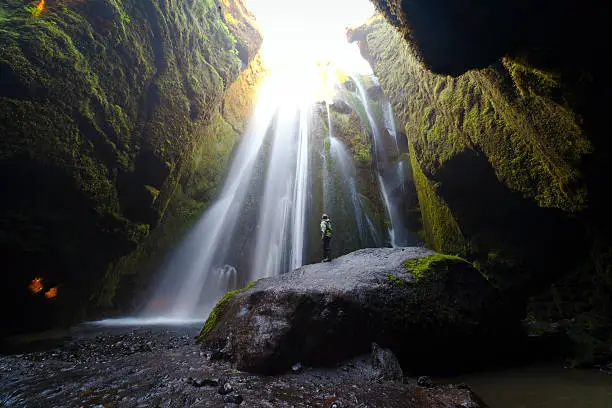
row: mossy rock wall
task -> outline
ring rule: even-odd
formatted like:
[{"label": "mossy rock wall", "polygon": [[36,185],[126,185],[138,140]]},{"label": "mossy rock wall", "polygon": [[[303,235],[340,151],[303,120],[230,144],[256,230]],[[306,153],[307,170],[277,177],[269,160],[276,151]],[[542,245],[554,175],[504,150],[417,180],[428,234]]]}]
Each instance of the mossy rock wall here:
[{"label": "mossy rock wall", "polygon": [[[504,222],[494,211],[520,217],[519,207],[537,214],[540,209],[552,218],[561,217],[571,224],[571,218],[586,208],[587,193],[579,164],[590,151],[591,145],[579,126],[579,120],[563,98],[554,92],[558,84],[547,74],[509,60],[479,71],[471,71],[457,78],[433,74],[423,67],[399,32],[380,18],[362,28],[361,42],[386,94],[390,99],[399,122],[405,129],[417,174],[424,177],[416,176],[429,246],[442,250],[452,248],[457,252],[488,251],[499,246],[511,247],[516,253],[525,251],[524,234],[511,229],[498,235],[496,223]],[[476,208],[486,210],[481,199],[494,200],[495,207],[481,214],[474,213]],[[453,225],[457,226],[436,235],[434,225]]]},{"label": "mossy rock wall", "polygon": [[[33,12],[36,3],[2,0],[0,16],[0,164],[4,189],[0,215],[0,238],[5,268],[10,271],[5,301],[25,305],[24,314],[2,326],[8,331],[26,328],[29,314],[49,314],[37,320],[50,324],[69,323],[115,302],[115,291],[128,259],[148,245],[164,247],[161,241],[177,239],[167,229],[179,231],[204,208],[221,180],[229,155],[245,124],[257,79],[261,75],[260,61],[255,55],[262,40],[241,0],[190,0],[186,1],[152,0],[48,1],[40,16]],[[36,276],[42,277],[45,287],[58,286],[58,296],[51,300],[39,299],[27,291],[28,283]]]},{"label": "mossy rock wall", "polygon": [[[573,306],[578,298],[586,299],[610,287],[610,269],[602,262],[610,251],[603,250],[601,242],[611,243],[606,226],[610,225],[610,217],[603,209],[606,199],[601,190],[607,179],[605,168],[602,164],[609,151],[593,127],[602,120],[594,103],[588,101],[592,85],[601,80],[596,71],[585,72],[581,83],[571,70],[546,69],[545,64],[532,65],[533,58],[503,55],[490,64],[454,77],[433,73],[427,67],[444,72],[419,51],[422,45],[412,41],[410,31],[397,19],[388,15],[388,20],[402,29],[397,30],[380,17],[349,33],[360,45],[362,53],[370,62],[386,95],[390,98],[397,118],[406,131],[428,246],[447,253],[457,253],[474,260],[486,270],[493,283],[510,291],[516,297],[525,297],[549,290],[551,283],[561,280],[564,289],[552,293],[563,293],[562,307],[556,307],[566,321],[595,321],[590,327],[567,324],[597,345],[599,352],[610,346],[609,335],[612,331],[609,301],[599,295],[578,312]],[[543,313],[544,318],[560,320],[559,316]],[[593,68],[586,60],[585,69]]]}]

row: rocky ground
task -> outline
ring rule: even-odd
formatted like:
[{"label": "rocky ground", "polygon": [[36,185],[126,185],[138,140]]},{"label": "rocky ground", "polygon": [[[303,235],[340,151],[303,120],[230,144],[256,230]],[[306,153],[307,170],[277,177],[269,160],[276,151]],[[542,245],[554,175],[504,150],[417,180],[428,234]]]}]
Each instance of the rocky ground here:
[{"label": "rocky ground", "polygon": [[208,360],[194,340],[202,325],[159,327],[125,327],[117,328],[84,325],[73,329],[71,338],[58,347],[45,351],[0,357],[0,406],[23,407],[228,407],[236,406],[247,407],[422,407],[433,408],[484,407],[465,385],[434,385],[426,378],[404,378],[393,355],[382,349],[375,349],[371,355],[359,357],[329,369],[313,369],[296,365],[291,373],[275,376],[256,376],[236,370],[226,362]]}]

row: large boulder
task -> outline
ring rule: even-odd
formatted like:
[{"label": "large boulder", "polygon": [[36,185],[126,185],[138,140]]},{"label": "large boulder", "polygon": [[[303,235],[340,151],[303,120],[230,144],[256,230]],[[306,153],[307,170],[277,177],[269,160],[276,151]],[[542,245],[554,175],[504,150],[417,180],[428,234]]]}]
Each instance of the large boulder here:
[{"label": "large boulder", "polygon": [[228,294],[211,313],[200,336],[203,349],[213,358],[233,361],[240,370],[269,374],[285,371],[297,362],[306,365],[329,365],[366,352],[374,342],[393,351],[403,364],[405,370],[419,370],[427,367],[429,373],[440,367],[460,365],[476,358],[469,352],[481,349],[473,355],[485,356],[484,349],[487,344],[502,348],[499,342],[513,328],[502,315],[505,309],[497,297],[497,292],[470,263],[458,257],[441,255],[423,248],[379,248],[360,250],[326,263],[307,265],[281,276],[259,280],[248,288]]}]

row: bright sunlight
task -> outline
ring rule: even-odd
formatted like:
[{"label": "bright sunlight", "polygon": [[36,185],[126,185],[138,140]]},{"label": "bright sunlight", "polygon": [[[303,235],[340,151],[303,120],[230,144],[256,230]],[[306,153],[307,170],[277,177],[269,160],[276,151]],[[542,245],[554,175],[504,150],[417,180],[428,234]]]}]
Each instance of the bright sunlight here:
[{"label": "bright sunlight", "polygon": [[329,63],[343,70],[350,71],[369,72],[370,68],[360,57],[355,45],[346,43],[345,28],[363,23],[376,12],[369,0],[312,0],[308,1],[286,0],[246,0],[248,8],[255,14],[264,37],[264,41],[261,52],[267,65],[274,71],[299,71],[315,63]]}]

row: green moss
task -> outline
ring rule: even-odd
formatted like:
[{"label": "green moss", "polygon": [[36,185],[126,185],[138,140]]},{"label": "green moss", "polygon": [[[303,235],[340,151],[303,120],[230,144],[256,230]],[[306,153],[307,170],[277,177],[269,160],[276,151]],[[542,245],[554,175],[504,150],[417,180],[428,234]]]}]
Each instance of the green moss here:
[{"label": "green moss", "polygon": [[325,154],[329,157],[331,153],[331,142],[329,138],[326,138],[324,141],[324,146]]},{"label": "green moss", "polygon": [[387,274],[388,280],[390,285],[397,287],[404,287],[406,284],[407,283],[390,273]]},{"label": "green moss", "polygon": [[357,162],[368,163],[372,163],[372,156],[371,152],[372,148],[371,137],[362,124],[357,114],[353,112],[349,115],[341,114],[331,110],[332,123],[334,136],[343,141]]},{"label": "green moss", "polygon": [[462,258],[457,256],[438,254],[435,254],[420,258],[410,259],[404,262],[403,265],[405,269],[413,274],[417,282],[421,282],[427,279],[431,275],[435,273],[445,273],[450,271],[453,265],[455,265],[459,263],[466,264],[473,266],[471,263]]},{"label": "green moss", "polygon": [[422,222],[425,235],[425,240],[429,247],[438,252],[449,253],[455,253],[466,255],[469,253],[468,243],[447,205],[436,193],[435,184],[428,179],[421,169],[411,144],[410,151],[411,167],[419,201],[420,210],[422,217]]},{"label": "green moss", "polygon": [[[68,249],[47,263],[50,270],[55,262],[64,270],[57,279],[68,287],[85,269],[91,287],[79,289],[79,305],[117,306],[116,295],[123,286],[133,287],[133,275],[157,254],[164,254],[201,211],[214,193],[239,134],[241,117],[248,114],[237,112],[252,95],[259,73],[254,70],[242,84],[243,100],[229,99],[225,103],[233,109],[231,123],[223,117],[222,106],[230,85],[238,79],[242,65],[236,47],[237,40],[228,27],[215,0],[195,0],[187,4],[157,1],[112,0],[85,7],[77,2],[49,3],[39,17],[34,19],[21,1],[5,0],[0,11],[0,134],[0,163],[9,174],[13,166],[40,167],[67,178],[65,190],[77,198],[70,203],[84,222],[65,224]],[[45,207],[32,205],[25,210],[33,228],[48,229],[48,224],[59,217]],[[30,259],[26,246],[16,241],[9,244]],[[72,257],[60,258],[75,251],[80,254],[78,263]],[[238,18],[234,23],[238,26],[251,23]],[[55,188],[54,180],[40,188]],[[1,216],[0,225],[9,225]],[[91,237],[99,237],[99,241],[89,242]],[[130,283],[121,283],[126,276]]]},{"label": "green moss", "polygon": [[204,340],[206,336],[214,327],[216,323],[220,313],[222,313],[223,309],[227,304],[231,298],[237,294],[245,291],[249,289],[255,285],[256,281],[253,281],[243,288],[228,292],[215,306],[210,313],[198,338],[198,342]]},{"label": "green moss", "polygon": [[566,106],[566,102],[559,97],[559,79],[554,74],[535,69],[523,61],[504,59],[503,63],[483,70],[469,72],[457,78],[452,78],[433,74],[424,69],[401,34],[381,19],[375,20],[366,28],[368,49],[383,90],[390,99],[399,122],[404,124],[409,139],[418,152],[417,159],[424,173],[431,176],[459,152],[476,147],[486,154],[499,180],[510,188],[534,199],[541,207],[552,207],[572,212],[583,210],[586,204],[586,192],[579,169],[582,158],[592,150],[580,127],[580,119]]},{"label": "green moss", "polygon": [[145,189],[149,192],[152,198],[152,202],[156,202],[155,201],[159,195],[160,191],[154,187],[153,186],[145,185]]}]

